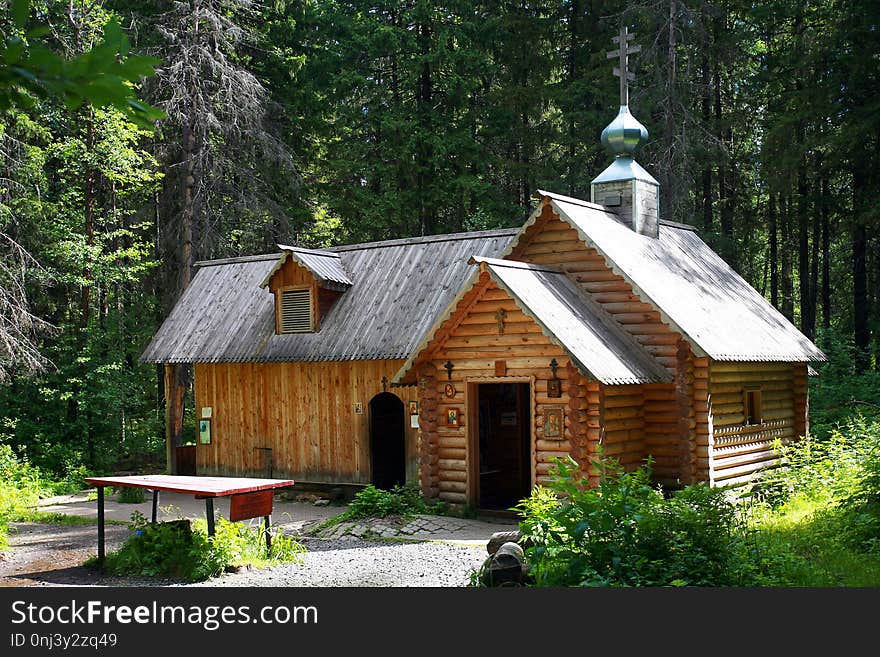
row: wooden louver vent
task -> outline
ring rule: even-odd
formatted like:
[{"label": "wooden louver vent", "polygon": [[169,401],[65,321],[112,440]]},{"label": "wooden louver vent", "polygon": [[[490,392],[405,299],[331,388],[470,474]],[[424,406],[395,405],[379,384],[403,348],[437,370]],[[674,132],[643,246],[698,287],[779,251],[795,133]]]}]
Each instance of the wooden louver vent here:
[{"label": "wooden louver vent", "polygon": [[311,297],[311,289],[304,289],[282,290],[280,304],[280,333],[294,333],[313,332]]}]

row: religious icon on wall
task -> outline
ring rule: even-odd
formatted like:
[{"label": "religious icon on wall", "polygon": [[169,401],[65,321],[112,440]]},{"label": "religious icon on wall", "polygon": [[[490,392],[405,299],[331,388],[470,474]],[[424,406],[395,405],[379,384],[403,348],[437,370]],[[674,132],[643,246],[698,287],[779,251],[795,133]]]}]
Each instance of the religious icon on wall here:
[{"label": "religious icon on wall", "polygon": [[563,411],[561,407],[553,407],[544,410],[544,418],[543,433],[545,438],[550,438],[554,437],[558,438],[562,436],[563,418]]},{"label": "religious icon on wall", "polygon": [[453,384],[447,382],[444,389],[444,393],[447,398],[452,398],[456,395],[456,390]]},{"label": "religious icon on wall", "polygon": [[446,408],[446,426],[459,426],[459,408]]},{"label": "religious icon on wall", "polygon": [[211,444],[211,419],[201,419],[199,422],[199,436],[201,444]]},{"label": "religious icon on wall", "polygon": [[410,401],[409,402],[409,414],[412,415],[417,415],[419,411],[418,410],[418,401],[412,400]]},{"label": "religious icon on wall", "polygon": [[554,379],[549,379],[547,383],[548,387],[548,397],[555,398],[561,397],[561,380],[557,378],[552,378]]}]

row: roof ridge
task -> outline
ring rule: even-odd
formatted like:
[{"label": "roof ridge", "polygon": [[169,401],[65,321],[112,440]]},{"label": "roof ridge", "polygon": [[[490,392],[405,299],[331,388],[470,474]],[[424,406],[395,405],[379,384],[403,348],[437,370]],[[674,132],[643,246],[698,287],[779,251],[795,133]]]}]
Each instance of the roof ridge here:
[{"label": "roof ridge", "polygon": [[216,266],[228,264],[244,263],[265,260],[275,260],[281,255],[277,253],[271,253],[267,254],[261,254],[223,258],[195,261],[194,267]]},{"label": "roof ridge", "polygon": [[515,234],[520,228],[503,228],[480,231],[463,232],[403,238],[330,247],[326,250],[337,252],[364,250],[375,248],[383,248],[393,246],[401,246],[409,244],[417,244],[437,242],[454,241]]},{"label": "roof ridge", "polygon": [[285,245],[280,243],[275,246],[284,251],[289,251],[325,257],[340,258],[338,253],[324,249],[313,249],[304,247]]}]

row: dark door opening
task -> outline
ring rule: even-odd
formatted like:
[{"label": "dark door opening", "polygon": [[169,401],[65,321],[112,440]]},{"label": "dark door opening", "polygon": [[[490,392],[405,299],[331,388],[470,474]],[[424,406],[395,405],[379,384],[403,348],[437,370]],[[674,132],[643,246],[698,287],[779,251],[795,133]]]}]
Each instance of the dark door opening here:
[{"label": "dark door opening", "polygon": [[477,461],[479,475],[477,496],[479,507],[487,509],[508,509],[530,494],[531,486],[531,430],[530,391],[528,383],[494,383],[477,385],[479,450]]},{"label": "dark door opening", "polygon": [[405,481],[405,432],[404,403],[394,394],[385,392],[375,396],[369,403],[370,421],[370,443],[371,449],[372,483],[378,488],[389,489],[396,485],[403,485]]}]

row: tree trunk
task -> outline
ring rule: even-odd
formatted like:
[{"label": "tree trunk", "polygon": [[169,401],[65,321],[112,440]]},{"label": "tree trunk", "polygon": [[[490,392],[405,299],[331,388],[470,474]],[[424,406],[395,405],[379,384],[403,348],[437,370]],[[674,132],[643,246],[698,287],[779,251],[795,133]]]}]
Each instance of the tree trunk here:
[{"label": "tree trunk", "polygon": [[782,203],[780,212],[782,241],[781,246],[781,279],[780,283],[781,297],[781,312],[790,321],[794,322],[794,313],[792,252],[791,209],[793,204],[790,197],[786,197]]},{"label": "tree trunk", "polygon": [[830,329],[831,306],[830,273],[830,223],[828,198],[830,192],[828,179],[826,175],[821,182],[821,209],[822,275],[821,291],[822,303],[822,325],[825,330]]},{"label": "tree trunk", "polygon": [[778,242],[778,234],[776,204],[776,198],[775,194],[771,192],[769,196],[768,211],[769,252],[770,268],[770,285],[771,303],[775,308],[779,309],[779,265]]},{"label": "tree trunk", "polygon": [[808,190],[806,179],[805,166],[803,160],[798,171],[797,185],[798,189],[798,200],[797,204],[798,220],[798,246],[799,294],[801,329],[805,336],[812,339],[814,326],[810,295],[811,282],[810,276],[809,241],[809,231]]}]

